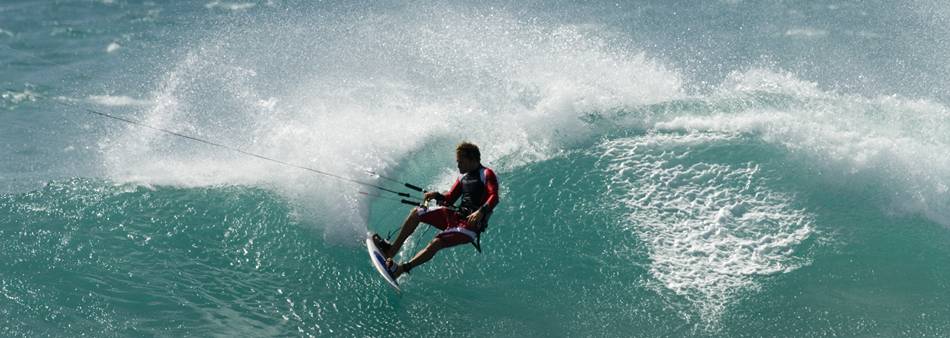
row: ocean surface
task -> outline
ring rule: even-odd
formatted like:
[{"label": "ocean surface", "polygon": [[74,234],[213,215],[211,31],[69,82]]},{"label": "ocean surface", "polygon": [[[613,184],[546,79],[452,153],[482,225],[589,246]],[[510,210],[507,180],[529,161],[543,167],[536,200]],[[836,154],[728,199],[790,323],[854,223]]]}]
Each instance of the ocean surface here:
[{"label": "ocean surface", "polygon": [[[428,1],[244,1],[6,0],[0,3],[0,337],[289,336],[713,337],[950,336],[950,38],[950,4],[944,1]],[[362,240],[367,231],[389,234],[410,210],[382,191],[92,114],[107,113],[286,162],[401,191],[406,188],[368,172],[444,191],[455,177],[454,146],[465,139],[481,146],[483,161],[501,177],[501,200],[478,255],[470,245],[449,249],[401,280],[403,293],[395,293],[370,265]],[[398,259],[407,260],[436,233],[420,227]]]}]

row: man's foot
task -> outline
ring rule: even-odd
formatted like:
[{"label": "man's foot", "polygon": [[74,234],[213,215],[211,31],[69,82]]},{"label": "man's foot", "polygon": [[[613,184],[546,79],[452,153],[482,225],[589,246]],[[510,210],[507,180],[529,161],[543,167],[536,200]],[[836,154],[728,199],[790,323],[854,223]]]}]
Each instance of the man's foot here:
[{"label": "man's foot", "polygon": [[391,244],[382,239],[378,234],[374,234],[372,237],[374,243],[383,255],[387,258],[394,256],[390,254]]},{"label": "man's foot", "polygon": [[391,258],[387,260],[387,269],[394,280],[398,279],[405,272],[405,264],[396,264]]}]

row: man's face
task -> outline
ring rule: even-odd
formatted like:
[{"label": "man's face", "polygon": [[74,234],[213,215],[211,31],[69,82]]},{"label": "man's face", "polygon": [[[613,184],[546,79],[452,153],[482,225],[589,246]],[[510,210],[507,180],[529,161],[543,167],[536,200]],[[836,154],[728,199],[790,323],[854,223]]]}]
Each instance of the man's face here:
[{"label": "man's face", "polygon": [[456,159],[459,172],[463,174],[475,169],[478,164],[475,160],[463,157],[456,155]]}]

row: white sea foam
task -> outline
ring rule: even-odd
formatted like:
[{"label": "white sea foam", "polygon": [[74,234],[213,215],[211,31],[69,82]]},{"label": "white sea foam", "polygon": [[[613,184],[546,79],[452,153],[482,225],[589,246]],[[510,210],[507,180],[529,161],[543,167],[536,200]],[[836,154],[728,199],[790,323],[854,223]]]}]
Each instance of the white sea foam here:
[{"label": "white sea foam", "polygon": [[6,101],[12,104],[18,104],[26,101],[33,102],[37,100],[41,96],[36,92],[28,88],[26,88],[19,92],[11,91],[4,91],[0,96],[2,98]]},{"label": "white sea foam", "polygon": [[115,107],[130,106],[139,106],[141,107],[153,105],[153,102],[149,100],[133,98],[128,96],[102,95],[92,95],[87,98],[88,101],[99,105]]},{"label": "white sea foam", "polygon": [[787,72],[777,72],[772,70],[760,68],[756,68],[740,72],[738,71],[728,74],[715,95],[721,96],[726,96],[738,94],[745,94],[757,92],[782,94],[803,97],[810,97],[815,98],[828,97],[829,95],[819,89],[816,83],[800,80],[794,74]]},{"label": "white sea foam", "polygon": [[825,30],[808,27],[799,27],[797,28],[791,28],[785,31],[784,35],[788,37],[801,38],[818,38],[825,37],[829,33]]},{"label": "white sea foam", "polygon": [[240,11],[249,9],[254,7],[257,5],[254,3],[245,2],[243,3],[237,3],[217,1],[206,3],[205,7],[209,9],[217,8],[221,8],[233,11]]},{"label": "white sea foam", "polygon": [[107,53],[111,53],[115,52],[121,48],[121,45],[116,42],[113,41],[107,46],[105,50]]},{"label": "white sea foam", "polygon": [[691,133],[687,134],[649,134],[645,136],[608,141],[599,146],[605,166],[604,173],[612,177],[612,190],[620,191],[627,218],[625,226],[638,235],[649,250],[650,272],[663,287],[688,300],[698,308],[703,319],[714,326],[725,308],[738,296],[756,289],[760,285],[757,277],[792,271],[808,263],[807,257],[798,252],[800,244],[814,233],[810,214],[795,207],[793,196],[770,188],[767,176],[760,174],[758,165],[751,163],[724,164],[699,161],[685,161],[698,147],[732,141],[734,136],[716,133]]}]

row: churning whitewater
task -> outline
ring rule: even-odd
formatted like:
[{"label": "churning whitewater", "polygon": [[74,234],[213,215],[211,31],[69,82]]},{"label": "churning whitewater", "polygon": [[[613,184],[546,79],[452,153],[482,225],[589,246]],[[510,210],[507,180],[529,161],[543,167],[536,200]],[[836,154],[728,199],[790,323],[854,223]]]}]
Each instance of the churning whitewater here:
[{"label": "churning whitewater", "polygon": [[[828,3],[714,1],[692,4],[657,2],[592,3],[296,2],[275,1],[162,3],[111,1],[21,1],[0,5],[0,141],[0,336],[814,336],[944,336],[950,333],[950,211],[950,78],[948,32],[950,5],[926,1],[907,3],[841,1]],[[367,260],[363,240],[367,231],[387,234],[400,225],[409,209],[371,187],[402,187],[371,172],[445,192],[456,177],[454,146],[465,139],[481,146],[482,161],[499,175],[502,198],[482,239],[483,254],[466,245],[452,248],[400,279],[401,294],[392,293]],[[370,184],[361,185],[92,114],[92,110]],[[409,239],[398,260],[406,261],[436,233],[422,228]]]}]

